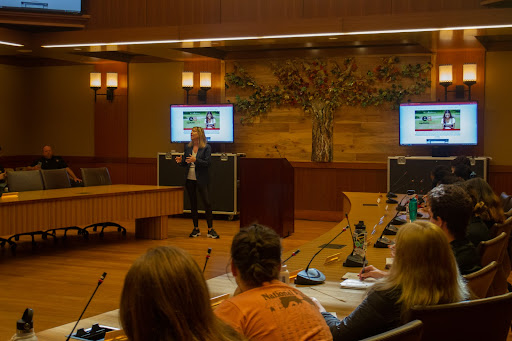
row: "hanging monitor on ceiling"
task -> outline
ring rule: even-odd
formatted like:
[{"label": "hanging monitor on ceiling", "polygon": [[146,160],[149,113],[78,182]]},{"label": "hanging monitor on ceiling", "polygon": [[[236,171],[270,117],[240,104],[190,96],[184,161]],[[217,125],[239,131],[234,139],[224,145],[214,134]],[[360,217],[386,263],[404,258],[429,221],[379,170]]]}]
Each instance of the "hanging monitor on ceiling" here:
[{"label": "hanging monitor on ceiling", "polygon": [[62,13],[77,14],[81,13],[82,9],[82,0],[0,0],[0,9],[8,10],[25,11],[51,12]]}]

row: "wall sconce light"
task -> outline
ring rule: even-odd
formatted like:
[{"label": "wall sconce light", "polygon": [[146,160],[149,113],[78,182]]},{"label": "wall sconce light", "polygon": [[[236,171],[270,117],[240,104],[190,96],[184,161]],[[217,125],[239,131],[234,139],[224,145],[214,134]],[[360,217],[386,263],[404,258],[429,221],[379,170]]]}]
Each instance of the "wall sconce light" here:
[{"label": "wall sconce light", "polygon": [[[448,88],[452,84],[453,80],[452,65],[439,65],[439,84],[445,88],[445,101],[447,101],[447,96],[448,92],[455,92],[455,97],[458,99],[463,99],[466,91],[464,85],[456,85],[454,90],[449,91]],[[463,82],[468,88],[468,101],[472,100],[471,99],[471,86],[476,84],[476,76],[477,64],[463,64]]]},{"label": "wall sconce light", "polygon": [[194,73],[192,72],[186,71],[182,73],[182,88],[186,91],[187,95],[187,99],[186,103],[189,104],[189,96],[197,96],[200,102],[206,103],[207,97],[207,91],[211,89],[211,72],[200,72],[200,88],[198,91],[197,95],[188,93],[193,89],[193,79]]},{"label": "wall sconce light", "polygon": [[105,94],[97,94],[97,90],[101,89],[101,73],[97,72],[91,72],[90,75],[90,88],[94,90],[95,96],[95,103],[98,95],[105,95],[108,101],[112,102],[114,97],[114,91],[118,86],[118,73],[106,73],[106,84],[107,90]]}]

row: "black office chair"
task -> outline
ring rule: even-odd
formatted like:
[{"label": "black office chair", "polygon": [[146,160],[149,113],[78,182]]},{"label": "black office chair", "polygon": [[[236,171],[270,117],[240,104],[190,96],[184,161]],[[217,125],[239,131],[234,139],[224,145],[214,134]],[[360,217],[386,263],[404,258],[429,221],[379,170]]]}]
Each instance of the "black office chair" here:
[{"label": "black office chair", "polygon": [[39,170],[33,170],[29,171],[7,171],[7,185],[10,192],[19,192],[41,190],[45,189],[42,181],[41,174]]},{"label": "black office chair", "polygon": [[[41,190],[45,189],[44,188],[40,170],[33,170],[31,171],[11,171],[7,172],[7,185],[9,189],[9,192],[17,192]],[[17,246],[17,242],[21,238],[19,237],[27,235],[31,236],[33,249],[37,245],[34,237],[37,235],[41,235],[42,239],[46,240],[48,236],[54,237],[54,242],[58,242],[56,236],[44,231],[35,231],[33,232],[28,232],[15,234],[9,237],[7,241],[11,248],[11,250],[14,254]],[[4,246],[5,242],[1,242],[0,246]]]},{"label": "black office chair", "polygon": [[450,341],[457,340],[506,340],[511,325],[512,317],[512,293],[508,293],[503,295],[469,301],[441,305],[423,306],[415,306],[411,309],[410,320],[421,320],[424,326],[422,340]]},{"label": "black office chair", "polygon": [[[108,169],[105,167],[98,168],[81,168],[82,179],[84,187],[110,185],[112,184]],[[118,231],[124,236],[126,235],[126,229],[122,226],[116,223],[112,222],[104,222],[88,225],[83,229],[87,231],[88,228],[92,228],[95,233],[100,225],[102,228],[99,234],[102,238],[104,234],[104,229],[107,227],[116,227]]]},{"label": "black office chair", "polygon": [[423,323],[417,319],[406,324],[396,328],[380,334],[361,340],[362,341],[420,341],[422,336],[423,328]]},{"label": "black office chair", "polygon": [[[45,170],[40,170],[43,181],[44,187],[47,190],[51,189],[70,188],[71,185],[67,171],[64,167],[63,169]],[[88,239],[88,232],[84,229],[77,226],[72,226],[68,227],[47,229],[46,232],[56,236],[56,230],[63,230],[64,232],[62,239],[67,239],[67,230],[77,230],[77,235],[83,235],[85,239]]]}]

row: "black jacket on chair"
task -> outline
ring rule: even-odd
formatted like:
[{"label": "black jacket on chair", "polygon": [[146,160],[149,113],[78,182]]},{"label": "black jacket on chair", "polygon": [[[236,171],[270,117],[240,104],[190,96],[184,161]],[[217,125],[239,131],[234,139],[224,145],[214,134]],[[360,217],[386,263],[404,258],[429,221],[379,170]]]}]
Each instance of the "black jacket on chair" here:
[{"label": "black jacket on chair", "polygon": [[[197,152],[195,164],[195,170],[197,182],[200,185],[208,185],[209,181],[209,176],[208,169],[210,165],[211,161],[211,146],[207,144],[204,148],[199,148]],[[180,165],[186,167],[185,178],[186,179],[191,165],[186,163],[186,158],[192,155],[192,149],[194,148],[187,145],[186,144],[183,157]]]}]

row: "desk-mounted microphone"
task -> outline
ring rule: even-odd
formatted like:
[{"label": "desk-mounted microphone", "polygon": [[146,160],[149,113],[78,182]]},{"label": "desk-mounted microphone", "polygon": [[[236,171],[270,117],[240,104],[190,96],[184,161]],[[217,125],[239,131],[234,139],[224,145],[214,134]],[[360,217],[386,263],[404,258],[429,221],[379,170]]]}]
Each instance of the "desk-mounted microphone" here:
[{"label": "desk-mounted microphone", "polygon": [[76,323],[71,332],[68,336],[66,340],[67,341],[69,340],[78,324],[91,301],[99,287],[103,282],[107,274],[105,271],[100,278],[99,278],[97,286],[94,291],[85,307]]},{"label": "desk-mounted microphone", "polygon": [[203,269],[203,274],[206,268],[207,263],[211,256],[211,254],[212,248],[208,248],[208,249],[205,262]]},{"label": "desk-mounted microphone", "polygon": [[290,256],[281,263],[284,264],[288,261],[288,260],[297,255],[300,251],[300,249],[298,249],[294,252],[293,252],[291,256]]},{"label": "desk-mounted microphone", "polygon": [[[295,284],[304,285],[316,285],[324,283],[326,278],[324,274],[315,268],[309,268],[313,260],[324,248],[332,243],[335,239],[349,228],[349,225],[342,229],[339,233],[326,244],[322,246],[322,248],[317,252],[315,254],[311,259],[308,264],[305,270],[299,272],[295,280]],[[346,214],[347,220],[348,222],[348,217]]]}]

